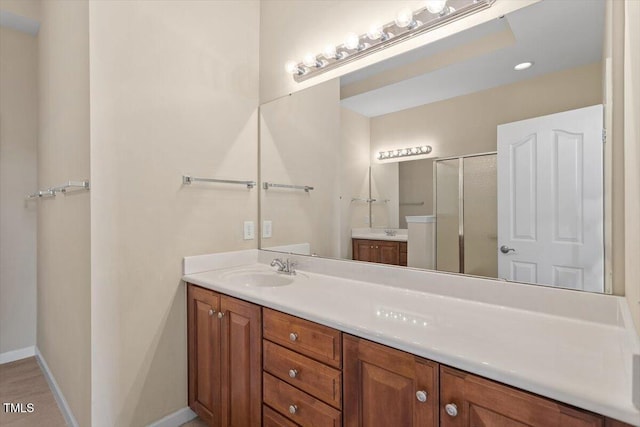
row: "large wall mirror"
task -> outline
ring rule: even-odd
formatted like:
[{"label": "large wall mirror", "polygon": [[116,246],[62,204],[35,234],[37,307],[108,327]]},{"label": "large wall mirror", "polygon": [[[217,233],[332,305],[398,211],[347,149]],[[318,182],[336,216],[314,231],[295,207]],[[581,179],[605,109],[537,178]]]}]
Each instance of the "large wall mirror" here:
[{"label": "large wall mirror", "polygon": [[261,248],[275,251],[398,265],[596,292],[607,292],[605,265],[605,218],[603,121],[605,98],[605,1],[545,0],[407,53],[266,104],[260,107]]}]

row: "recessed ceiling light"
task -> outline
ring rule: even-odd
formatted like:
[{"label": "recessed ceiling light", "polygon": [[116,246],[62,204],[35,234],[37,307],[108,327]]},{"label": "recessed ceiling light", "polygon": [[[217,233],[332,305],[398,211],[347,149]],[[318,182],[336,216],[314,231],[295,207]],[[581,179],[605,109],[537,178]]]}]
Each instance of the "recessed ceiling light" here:
[{"label": "recessed ceiling light", "polygon": [[515,67],[514,65],[514,70],[519,71],[525,70],[533,66],[535,64],[532,62],[525,62],[518,64]]}]

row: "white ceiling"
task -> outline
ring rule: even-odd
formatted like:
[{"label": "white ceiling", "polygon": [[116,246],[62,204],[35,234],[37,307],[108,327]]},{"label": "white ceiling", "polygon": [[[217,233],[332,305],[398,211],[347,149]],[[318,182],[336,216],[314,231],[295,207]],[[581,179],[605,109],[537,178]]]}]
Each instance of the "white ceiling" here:
[{"label": "white ceiling", "polygon": [[[605,0],[544,0],[535,4],[512,13],[502,19],[492,21],[445,39],[347,75],[340,80],[342,86],[361,81],[383,71],[401,67],[417,60],[472,41],[483,36],[505,30],[505,26],[509,27],[515,37],[515,44],[408,79],[341,100],[343,106],[366,116],[373,117],[504,85],[562,70],[601,61],[603,48]],[[524,61],[533,61],[536,65],[525,71],[515,72],[513,66]]]}]

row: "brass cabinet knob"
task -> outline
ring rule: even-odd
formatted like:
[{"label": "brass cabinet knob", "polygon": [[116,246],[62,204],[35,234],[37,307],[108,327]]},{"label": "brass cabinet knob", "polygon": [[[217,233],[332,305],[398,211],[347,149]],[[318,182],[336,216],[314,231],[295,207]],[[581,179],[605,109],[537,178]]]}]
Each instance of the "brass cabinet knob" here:
[{"label": "brass cabinet knob", "polygon": [[298,334],[293,332],[292,331],[289,335],[289,337],[290,341],[294,342],[297,341],[298,337]]},{"label": "brass cabinet knob", "polygon": [[292,414],[292,415],[297,413],[298,407],[295,405],[290,405],[289,408],[289,413]]},{"label": "brass cabinet knob", "polygon": [[209,316],[213,316],[214,315],[216,311],[214,309],[210,309],[208,312]]},{"label": "brass cabinet knob", "polygon": [[298,374],[298,371],[295,369],[290,369],[288,375],[289,373],[289,377],[294,378],[296,378]]},{"label": "brass cabinet knob", "polygon": [[218,318],[221,319],[224,317],[224,313],[221,311],[222,312],[218,312]]},{"label": "brass cabinet knob", "polygon": [[423,403],[427,401],[427,392],[422,390],[416,392],[416,397],[419,402]]}]

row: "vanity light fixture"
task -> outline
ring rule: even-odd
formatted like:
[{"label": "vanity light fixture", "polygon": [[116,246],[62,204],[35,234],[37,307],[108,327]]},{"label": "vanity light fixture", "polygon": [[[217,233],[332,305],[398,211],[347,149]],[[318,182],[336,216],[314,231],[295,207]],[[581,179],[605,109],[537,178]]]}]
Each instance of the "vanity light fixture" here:
[{"label": "vanity light fixture", "polygon": [[514,66],[514,70],[517,71],[522,71],[527,69],[533,66],[535,62],[531,62],[530,61],[526,62],[520,63]]},{"label": "vanity light fixture", "polygon": [[359,35],[355,33],[349,33],[341,45],[327,44],[320,55],[311,53],[306,54],[302,61],[288,61],[285,66],[287,73],[292,74],[295,81],[300,82],[319,74],[386,48],[395,44],[489,7],[493,4],[496,0],[459,0],[455,9],[447,4],[447,0],[424,0],[424,7],[414,11],[406,8],[399,11],[394,20],[383,25],[377,24],[372,25],[366,33]]},{"label": "vanity light fixture", "polygon": [[432,151],[432,147],[428,145],[424,145],[420,146],[400,149],[384,151],[380,151],[377,156],[378,160],[387,160],[395,158],[411,156],[422,155],[428,154]]}]

